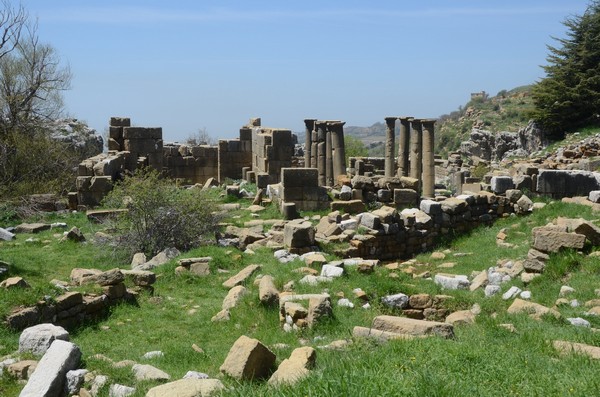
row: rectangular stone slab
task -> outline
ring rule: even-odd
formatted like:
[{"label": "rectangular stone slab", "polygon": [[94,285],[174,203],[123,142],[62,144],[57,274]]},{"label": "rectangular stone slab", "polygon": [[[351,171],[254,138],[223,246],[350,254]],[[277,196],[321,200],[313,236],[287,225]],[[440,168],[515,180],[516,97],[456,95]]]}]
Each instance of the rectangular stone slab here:
[{"label": "rectangular stone slab", "polygon": [[28,382],[20,393],[19,397],[53,397],[61,395],[66,374],[70,370],[77,369],[81,357],[81,353],[78,347],[73,343],[60,340],[55,340],[39,362],[37,367],[31,376]]},{"label": "rectangular stone slab", "polygon": [[382,331],[419,336],[422,335],[437,335],[446,338],[450,338],[454,337],[453,326],[450,324],[438,322],[412,319],[403,317],[391,316],[384,315],[375,317],[373,321],[372,328]]}]

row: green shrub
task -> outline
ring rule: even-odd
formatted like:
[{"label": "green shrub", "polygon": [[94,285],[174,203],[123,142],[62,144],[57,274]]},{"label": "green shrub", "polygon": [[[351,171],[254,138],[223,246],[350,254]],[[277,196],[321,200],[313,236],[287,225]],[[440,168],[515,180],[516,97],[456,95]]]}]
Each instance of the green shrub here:
[{"label": "green shrub", "polygon": [[174,247],[184,251],[200,244],[216,231],[218,221],[218,217],[215,213],[216,206],[213,200],[204,192],[198,189],[179,189],[171,180],[161,178],[157,171],[146,169],[137,172],[116,185],[112,192],[106,197],[103,203],[105,207],[129,209],[119,217],[115,225],[120,235],[120,247],[132,253],[143,252],[147,255],[152,256],[169,247]]}]

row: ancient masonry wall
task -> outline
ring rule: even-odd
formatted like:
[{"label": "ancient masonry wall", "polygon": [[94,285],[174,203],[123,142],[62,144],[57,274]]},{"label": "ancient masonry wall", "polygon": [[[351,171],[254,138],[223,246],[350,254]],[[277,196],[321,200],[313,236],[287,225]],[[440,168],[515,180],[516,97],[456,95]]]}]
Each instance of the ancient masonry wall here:
[{"label": "ancient masonry wall", "polygon": [[499,217],[507,216],[515,211],[517,204],[506,197],[487,192],[480,192],[476,194],[464,195],[438,202],[431,200],[422,200],[419,208],[411,208],[397,212],[394,208],[388,207],[368,213],[363,214],[361,225],[366,228],[367,232],[354,237],[350,242],[351,247],[342,254],[351,257],[356,257],[386,259],[409,258],[418,253],[433,249],[439,237],[451,233],[464,233],[483,224],[491,224]]},{"label": "ancient masonry wall", "polygon": [[267,176],[266,183],[271,184],[279,182],[281,177],[281,169],[291,167],[294,148],[291,130],[284,129],[262,128],[255,127],[252,131],[252,170],[256,176],[263,175]]},{"label": "ancient masonry wall", "polygon": [[211,177],[215,177],[218,173],[218,147],[207,145],[191,145],[170,143],[163,146],[163,170],[166,176],[176,179],[181,179],[190,183],[194,184],[198,183],[202,184]]}]

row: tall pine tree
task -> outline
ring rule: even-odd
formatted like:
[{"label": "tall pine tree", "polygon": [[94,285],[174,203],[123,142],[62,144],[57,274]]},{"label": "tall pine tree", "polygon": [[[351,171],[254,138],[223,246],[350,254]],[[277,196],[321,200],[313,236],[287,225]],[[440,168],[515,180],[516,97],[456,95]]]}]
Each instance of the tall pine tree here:
[{"label": "tall pine tree", "polygon": [[558,47],[548,46],[549,54],[547,58],[548,65],[543,67],[546,73],[546,77],[534,85],[532,94],[536,108],[534,118],[551,131],[558,134],[568,131],[572,131],[580,127],[600,124],[600,0],[594,0],[588,6],[584,14],[567,18],[563,23],[568,29],[565,39],[553,38],[559,43]]}]

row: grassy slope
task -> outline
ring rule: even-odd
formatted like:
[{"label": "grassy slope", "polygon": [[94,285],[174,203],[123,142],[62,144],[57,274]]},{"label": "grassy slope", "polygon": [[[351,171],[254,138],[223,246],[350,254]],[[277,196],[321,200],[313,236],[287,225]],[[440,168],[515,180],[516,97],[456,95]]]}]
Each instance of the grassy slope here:
[{"label": "grassy slope", "polygon": [[[561,357],[549,345],[549,340],[562,339],[600,345],[600,334],[551,319],[538,322],[523,316],[509,316],[505,312],[510,303],[498,297],[485,299],[482,292],[442,291],[430,281],[413,279],[404,274],[395,279],[389,277],[390,270],[379,268],[373,275],[362,275],[349,268],[347,276],[326,285],[312,286],[295,285],[298,292],[320,292],[326,289],[333,295],[341,291],[354,302],[352,289],[360,287],[371,296],[372,309],[334,307],[335,320],[299,334],[286,334],[280,329],[277,309],[261,307],[256,286],[247,285],[250,291],[241,306],[232,310],[232,321],[214,324],[209,319],[219,310],[226,291],[220,283],[248,264],[257,263],[263,265],[262,274],[273,274],[279,287],[288,281],[301,278],[290,270],[303,265],[298,261],[283,265],[276,262],[268,249],[249,256],[230,248],[204,247],[185,253],[186,257],[212,255],[212,276],[200,278],[174,275],[175,261],[161,267],[154,297],[141,295],[137,306],[125,305],[116,306],[107,319],[72,332],[72,340],[81,347],[87,368],[109,376],[112,382],[135,385],[130,369],[117,369],[91,356],[101,353],[116,361],[130,359],[142,362],[141,356],[147,351],[162,350],[166,357],[147,361],[178,379],[191,369],[216,377],[231,345],[242,334],[257,338],[269,346],[283,342],[289,346],[275,351],[279,363],[303,342],[313,346],[324,345],[336,339],[349,338],[354,325],[368,326],[375,315],[391,312],[378,304],[379,298],[390,293],[443,293],[454,296],[453,309],[466,309],[477,301],[483,309],[475,325],[457,327],[455,340],[430,339],[392,342],[379,346],[367,341],[357,341],[345,352],[318,350],[317,367],[309,378],[292,388],[273,389],[259,382],[241,384],[226,378],[222,380],[234,389],[224,394],[233,396],[410,395],[452,396],[475,395],[594,395],[598,389],[598,364],[580,356]],[[454,261],[456,266],[443,272],[466,274],[493,266],[499,258],[524,258],[530,243],[530,229],[561,215],[595,219],[588,207],[554,203],[528,217],[512,217],[438,247],[473,255],[432,261],[426,253],[417,258],[424,269],[434,270],[441,262]],[[80,246],[59,244],[50,231],[38,237],[50,243],[35,245],[0,243],[0,259],[14,263],[13,274],[23,275],[35,288],[25,293],[0,292],[3,310],[21,303],[29,303],[44,294],[57,294],[47,283],[53,278],[67,279],[71,267],[126,268],[125,262],[90,244]],[[568,252],[553,257],[548,271],[530,285],[534,301],[551,306],[557,297],[561,285],[568,284],[577,290],[573,297],[583,302],[595,297],[594,290],[600,282],[600,263],[576,253]],[[19,335],[0,327],[0,357],[17,350]],[[0,396],[17,396],[21,386],[5,377],[0,379]],[[514,250],[495,246],[495,235],[503,226],[508,228],[508,242],[519,245]],[[97,228],[80,216],[68,216],[64,221],[81,226],[88,236]],[[584,308],[562,308],[565,317],[580,316]],[[153,382],[137,383],[137,396],[143,396]],[[511,333],[497,326],[508,322],[513,323],[518,332]],[[240,222],[249,217],[242,211],[232,213]],[[191,348],[193,342],[206,352],[198,353]],[[523,287],[520,281],[512,281],[503,290],[512,285]],[[593,325],[600,328],[600,320],[591,317]],[[218,273],[216,268],[229,269],[229,274]],[[19,236],[19,242],[30,236]]]}]

